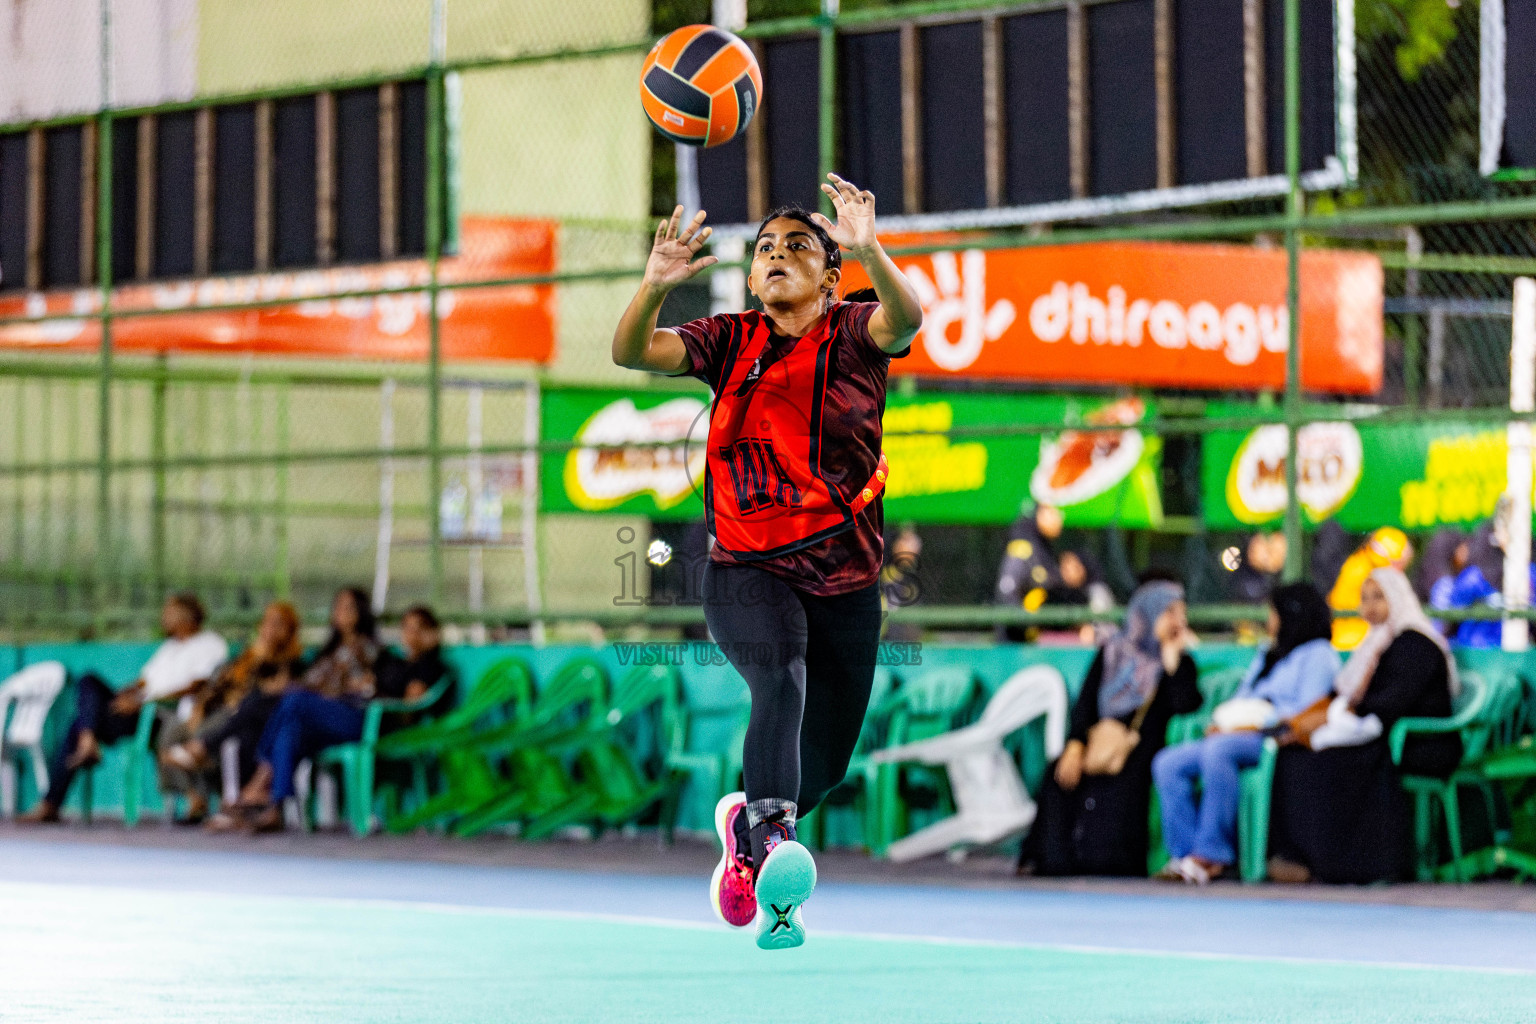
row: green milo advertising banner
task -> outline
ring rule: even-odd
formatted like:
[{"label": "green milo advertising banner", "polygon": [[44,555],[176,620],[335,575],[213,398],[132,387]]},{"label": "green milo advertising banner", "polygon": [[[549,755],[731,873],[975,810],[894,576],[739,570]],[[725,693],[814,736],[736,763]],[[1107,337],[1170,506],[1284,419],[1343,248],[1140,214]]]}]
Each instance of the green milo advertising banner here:
[{"label": "green milo advertising banner", "polygon": [[[1332,518],[1349,531],[1365,532],[1388,524],[1419,531],[1442,526],[1464,527],[1490,517],[1506,485],[1507,445],[1504,426],[1450,421],[1402,424],[1338,422],[1309,423],[1298,432],[1298,495],[1308,521],[1314,524]],[[1204,439],[1202,492],[1206,525],[1218,530],[1279,524],[1284,514],[1287,436],[1282,425],[1265,425],[1253,429],[1213,432]],[[1226,403],[1208,407],[1212,417],[1242,416],[1256,411],[1252,404]]]},{"label": "green milo advertising banner", "polygon": [[[891,394],[884,420],[884,448],[891,470],[885,494],[886,517],[932,523],[1003,524],[1014,520],[1025,497],[1063,508],[1068,525],[1143,528],[1160,525],[1161,441],[1135,428],[1153,412],[1146,399],[971,392]],[[544,455],[541,476],[541,510],[548,512],[624,512],[668,521],[701,518],[708,398],[706,393],[577,388],[546,390],[541,401],[541,439],[577,442],[578,448]],[[1054,433],[1007,433],[1009,427],[1024,424],[1065,425]]]}]

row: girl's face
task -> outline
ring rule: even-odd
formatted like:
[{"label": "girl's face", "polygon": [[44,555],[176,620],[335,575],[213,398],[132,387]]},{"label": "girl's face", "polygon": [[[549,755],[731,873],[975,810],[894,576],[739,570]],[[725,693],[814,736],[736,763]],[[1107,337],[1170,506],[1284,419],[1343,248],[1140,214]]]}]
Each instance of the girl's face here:
[{"label": "girl's face", "polygon": [[804,223],[788,218],[777,218],[767,224],[755,242],[748,287],[767,306],[798,306],[817,302],[840,281],[840,270],[827,267],[827,256],[818,239]]},{"label": "girl's face", "polygon": [[292,640],[293,632],[287,618],[275,608],[268,608],[264,613],[258,632],[258,640],[268,651],[276,651]]},{"label": "girl's face", "polygon": [[1376,581],[1367,579],[1362,586],[1359,610],[1362,618],[1372,626],[1379,626],[1387,622],[1390,616],[1390,606],[1382,589]]},{"label": "girl's face", "polygon": [[358,624],[359,616],[359,610],[352,594],[347,591],[341,591],[334,600],[331,615],[331,624],[334,629],[346,634],[354,632]]},{"label": "girl's face", "polygon": [[1281,620],[1279,614],[1275,608],[1271,605],[1268,609],[1268,613],[1266,625],[1266,631],[1269,638],[1272,642],[1277,640],[1281,625]]},{"label": "girl's face", "polygon": [[1178,600],[1170,604],[1159,617],[1154,626],[1154,634],[1161,643],[1172,643],[1183,635],[1188,626],[1186,601]]},{"label": "girl's face", "polygon": [[424,653],[440,645],[439,633],[429,625],[419,615],[408,615],[402,620],[401,633],[402,644],[414,659]]}]

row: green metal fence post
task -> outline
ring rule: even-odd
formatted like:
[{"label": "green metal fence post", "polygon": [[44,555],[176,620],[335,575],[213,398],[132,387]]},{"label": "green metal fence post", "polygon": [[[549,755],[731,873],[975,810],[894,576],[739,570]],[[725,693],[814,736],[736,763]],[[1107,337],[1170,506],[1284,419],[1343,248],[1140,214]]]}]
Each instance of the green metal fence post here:
[{"label": "green metal fence post", "polygon": [[154,467],[152,471],[150,569],[153,593],[157,595],[163,593],[167,586],[165,566],[166,544],[167,470],[167,420],[168,360],[165,353],[159,353],[156,360],[156,365],[161,374],[151,384],[151,457]]},{"label": "green metal fence post", "polygon": [[426,237],[428,272],[428,314],[429,346],[427,384],[428,396],[428,469],[427,506],[429,529],[429,563],[430,597],[434,606],[441,606],[444,574],[441,530],[440,499],[442,488],[441,421],[441,329],[439,310],[439,269],[443,238],[443,194],[445,171],[443,156],[445,97],[443,62],[446,48],[445,0],[434,0],[427,85]]},{"label": "green metal fence post", "polygon": [[1289,581],[1299,580],[1303,573],[1302,509],[1298,497],[1298,434],[1303,411],[1301,405],[1302,395],[1300,333],[1300,220],[1303,213],[1303,198],[1300,182],[1300,81],[1299,0],[1285,0],[1285,155],[1288,184],[1286,241],[1287,261],[1287,310],[1288,336],[1284,411],[1287,428],[1286,486],[1288,495],[1283,527],[1287,544],[1284,578]]},{"label": "green metal fence post", "polygon": [[[1411,310],[1405,316],[1403,322],[1403,353],[1405,396],[1409,407],[1417,407],[1420,402],[1422,371],[1422,344],[1421,313]],[[1409,226],[1404,229],[1405,243],[1405,269],[1404,293],[1409,299],[1418,298],[1420,291],[1420,272],[1416,266],[1423,253],[1422,233],[1415,227]]]},{"label": "green metal fence post", "polygon": [[283,383],[277,388],[276,441],[278,456],[276,461],[275,484],[276,549],[275,584],[277,598],[287,600],[292,598],[292,583],[290,573],[289,503],[290,405],[290,384]]},{"label": "green metal fence post", "polygon": [[[818,184],[827,180],[826,175],[834,170],[836,159],[836,20],[839,16],[840,0],[822,0],[822,16],[819,20],[819,85]],[[832,217],[833,210],[830,198],[823,192],[819,192],[820,209],[825,216]]]},{"label": "green metal fence post", "polygon": [[97,116],[96,272],[99,285],[101,330],[98,371],[97,506],[94,602],[98,627],[102,611],[108,604],[108,574],[113,563],[111,492],[112,466],[112,283],[113,117],[111,109],[111,0],[102,0],[100,7],[100,74],[101,108]]}]

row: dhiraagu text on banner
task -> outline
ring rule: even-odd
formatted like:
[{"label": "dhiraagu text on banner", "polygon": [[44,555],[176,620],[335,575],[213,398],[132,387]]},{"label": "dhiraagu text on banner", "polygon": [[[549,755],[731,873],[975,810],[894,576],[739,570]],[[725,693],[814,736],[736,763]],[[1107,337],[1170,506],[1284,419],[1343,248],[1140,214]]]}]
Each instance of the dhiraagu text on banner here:
[{"label": "dhiraagu text on banner", "polygon": [[[1298,492],[1307,520],[1314,524],[1333,517],[1347,530],[1363,532],[1388,524],[1415,531],[1445,526],[1467,526],[1490,517],[1506,483],[1507,440],[1503,426],[1449,422],[1426,424],[1354,424],[1342,421],[1307,424],[1298,434]],[[1283,425],[1265,425],[1249,431],[1217,431],[1205,437],[1203,471],[1204,510],[1207,526],[1218,529],[1276,524],[1284,517],[1286,437]],[[1210,415],[1224,417],[1253,412],[1253,406],[1232,404],[1210,407]]]},{"label": "dhiraagu text on banner", "polygon": [[[1160,440],[1134,428],[1152,412],[1145,399],[1005,394],[920,392],[889,397],[884,423],[884,448],[891,470],[884,501],[887,517],[933,523],[1001,524],[1013,521],[1026,497],[1063,508],[1069,525],[1147,527],[1161,523]],[[547,511],[624,512],[668,521],[701,518],[707,392],[564,388],[547,391],[542,400],[542,438],[580,442],[580,447],[546,456],[541,481],[542,506]],[[1008,433],[1010,425],[1063,424],[1067,428],[1052,434]]]}]

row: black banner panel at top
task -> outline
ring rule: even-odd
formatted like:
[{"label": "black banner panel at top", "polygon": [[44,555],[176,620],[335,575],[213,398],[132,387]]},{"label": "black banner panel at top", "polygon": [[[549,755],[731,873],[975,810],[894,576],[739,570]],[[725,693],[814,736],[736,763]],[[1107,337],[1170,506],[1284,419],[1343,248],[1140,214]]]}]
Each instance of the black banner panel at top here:
[{"label": "black banner panel at top", "polygon": [[[884,22],[839,32],[836,50],[832,168],[877,194],[882,214],[954,214],[1000,207],[1012,209],[1077,200],[1088,204],[1134,193],[1184,187],[1168,204],[1208,202],[1207,186],[1264,178],[1249,195],[1274,194],[1273,176],[1285,173],[1283,2],[1262,0],[1258,21],[1245,23],[1242,0],[1104,0],[1078,5],[1046,1],[986,11]],[[815,204],[820,162],[819,39],[804,35],[753,42],[765,75],[761,123],[729,145],[701,153],[698,163],[700,196],[714,223],[740,223],[781,203]],[[1352,171],[1353,139],[1340,139],[1340,103],[1353,104],[1354,84],[1337,79],[1341,0],[1301,0],[1301,170],[1329,172],[1306,187],[1341,186]]]},{"label": "black banner panel at top", "polygon": [[1481,169],[1484,174],[1518,171],[1521,177],[1536,177],[1536,4],[1528,0],[1483,0],[1480,11],[1482,48],[1481,61]]}]

